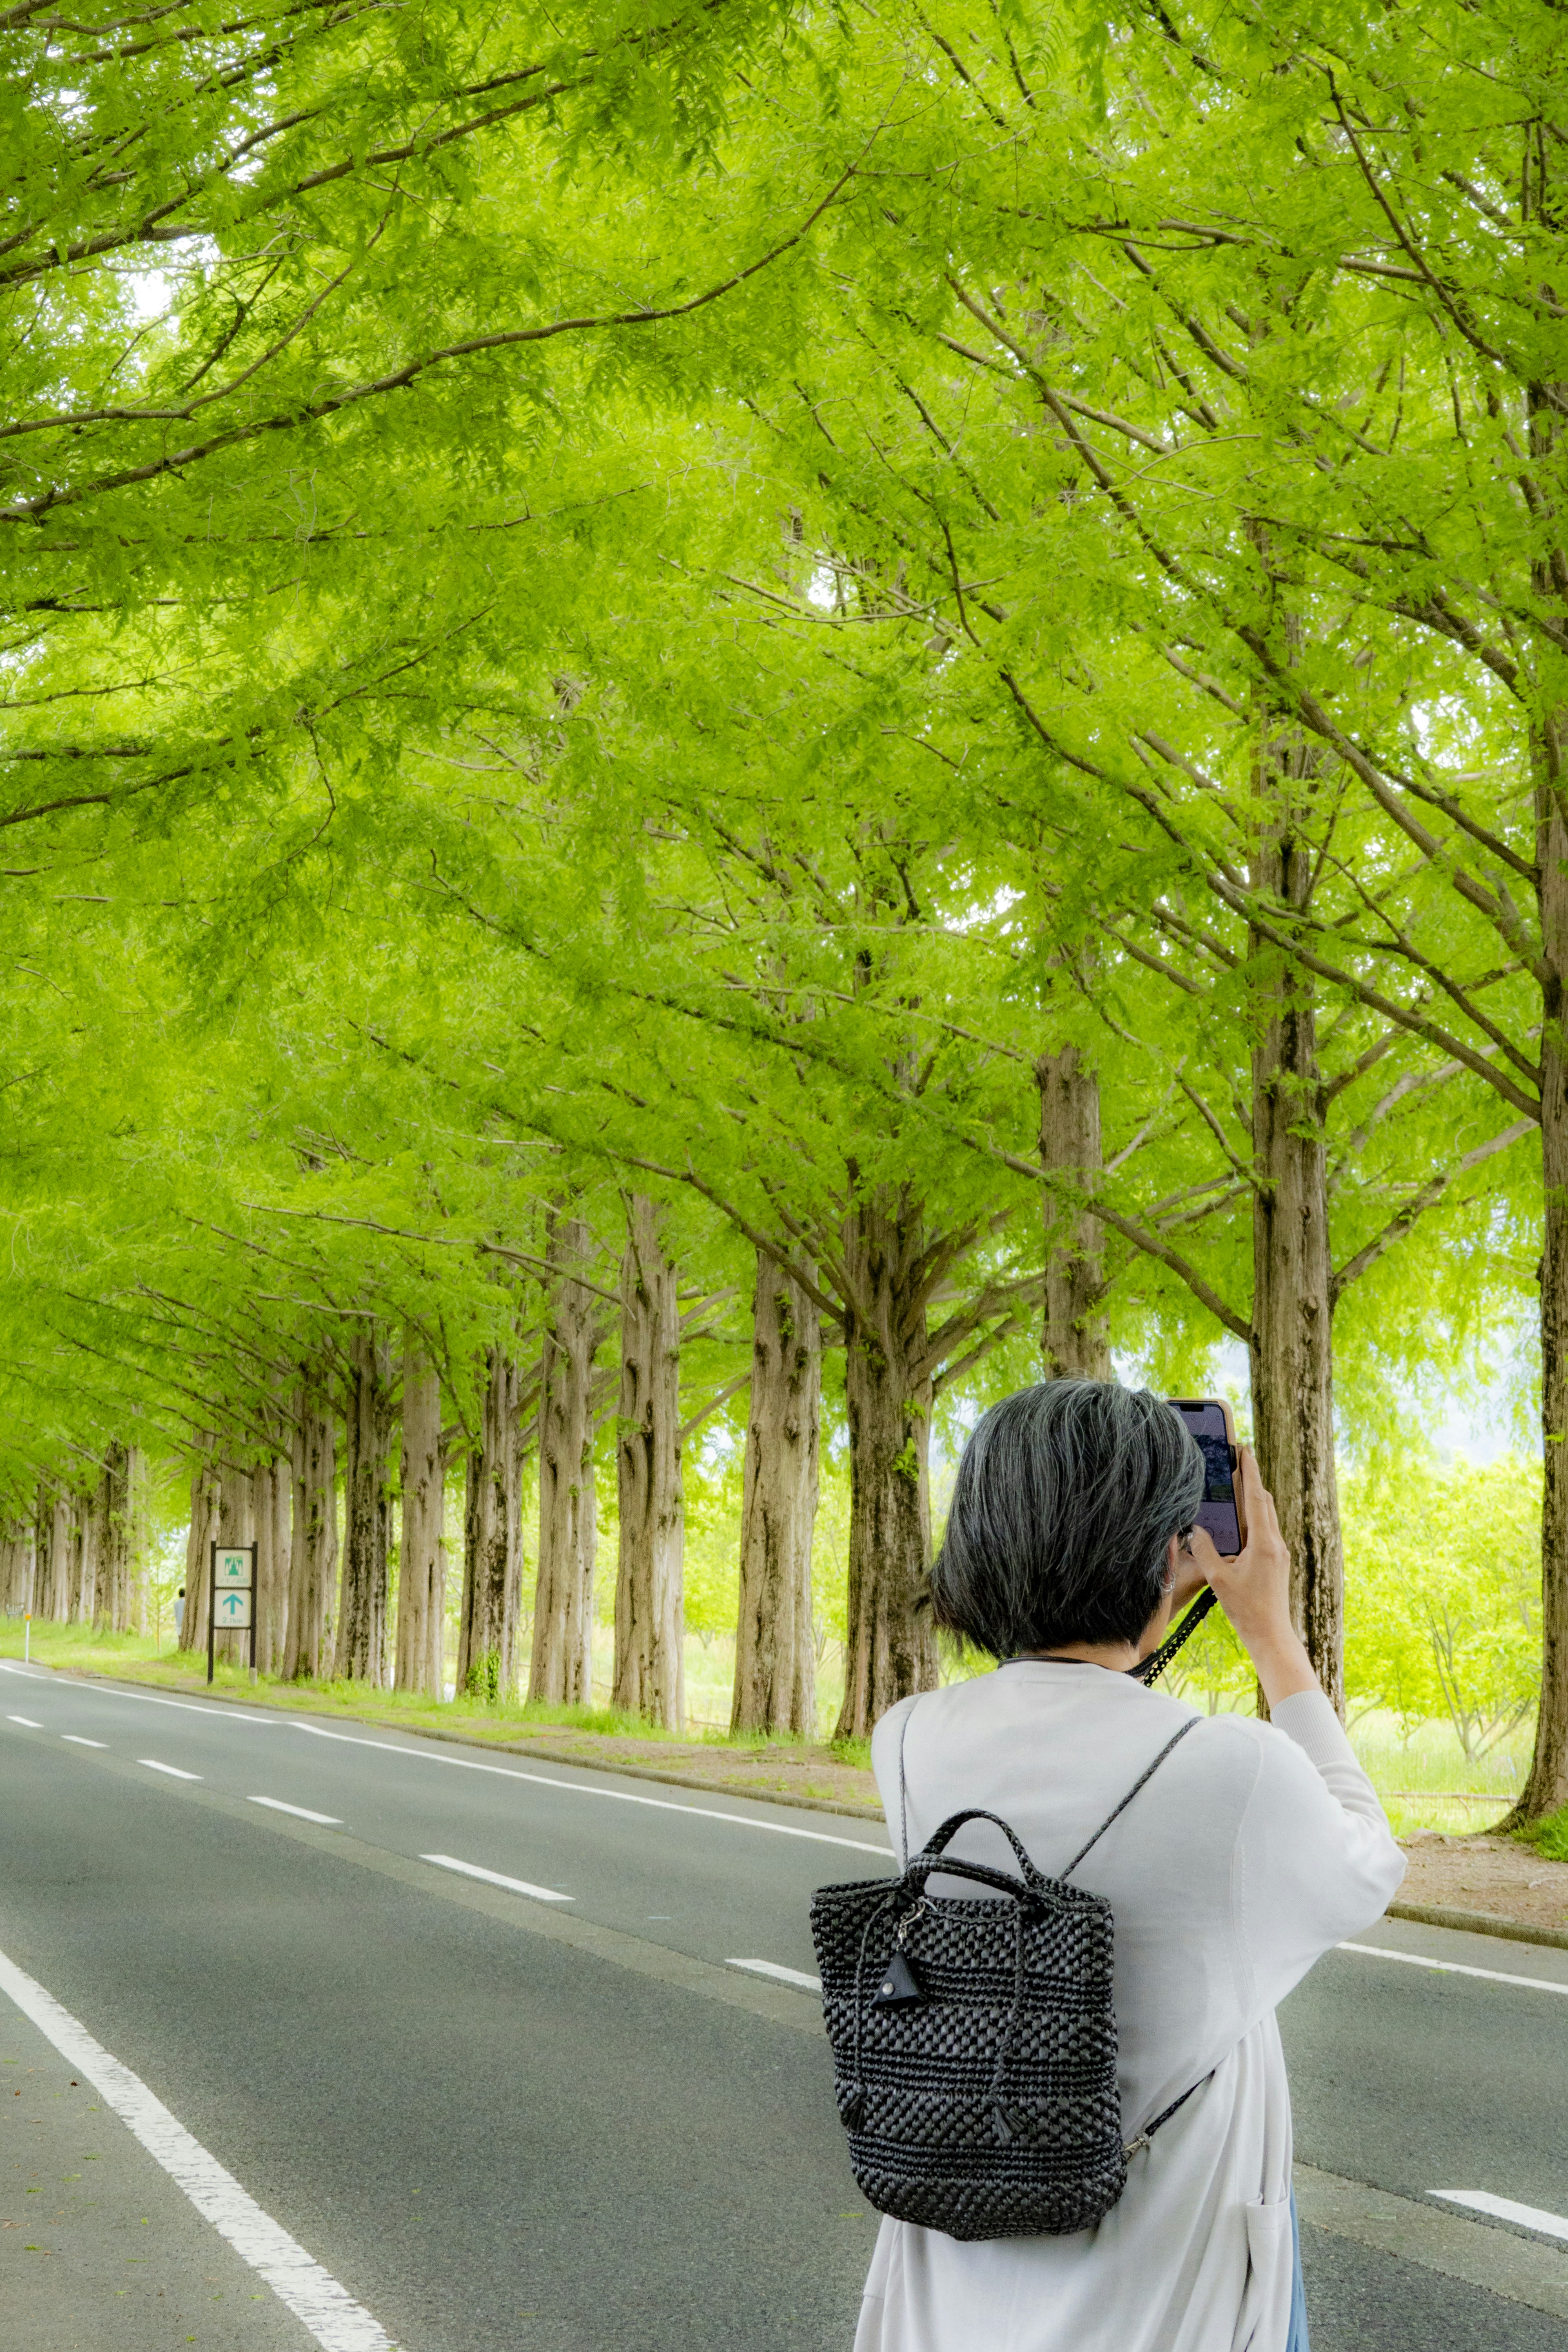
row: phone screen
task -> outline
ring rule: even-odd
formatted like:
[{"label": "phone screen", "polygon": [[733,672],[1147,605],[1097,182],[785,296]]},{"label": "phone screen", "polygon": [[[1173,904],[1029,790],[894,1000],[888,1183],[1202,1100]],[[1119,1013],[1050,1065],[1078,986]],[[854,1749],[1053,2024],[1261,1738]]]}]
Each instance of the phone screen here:
[{"label": "phone screen", "polygon": [[1205,1490],[1195,1521],[1207,1531],[1221,1556],[1234,1557],[1242,1549],[1228,1437],[1223,1413],[1217,1403],[1172,1399],[1173,1409],[1180,1414],[1200,1448],[1205,1463]]}]

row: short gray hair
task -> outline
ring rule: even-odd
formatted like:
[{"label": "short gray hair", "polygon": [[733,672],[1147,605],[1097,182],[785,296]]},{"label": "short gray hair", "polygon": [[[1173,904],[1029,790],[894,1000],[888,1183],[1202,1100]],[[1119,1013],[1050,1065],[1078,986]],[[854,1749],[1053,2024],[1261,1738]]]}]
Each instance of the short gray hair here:
[{"label": "short gray hair", "polygon": [[998,1658],[1072,1643],[1135,1642],[1160,1604],[1169,1540],[1193,1526],[1205,1486],[1204,1457],[1182,1419],[1161,1397],[1107,1382],[1061,1379],[1035,1385],[999,1402],[982,1416],[961,1457],[942,1546],[930,1575],[936,1623]]}]

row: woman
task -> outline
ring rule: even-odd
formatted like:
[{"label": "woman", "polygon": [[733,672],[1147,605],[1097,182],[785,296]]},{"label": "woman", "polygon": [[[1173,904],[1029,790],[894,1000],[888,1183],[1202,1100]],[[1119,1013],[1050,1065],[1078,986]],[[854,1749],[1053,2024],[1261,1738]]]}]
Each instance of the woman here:
[{"label": "woman", "polygon": [[[1176,1607],[1210,1583],[1257,1672],[1272,1720],[1231,1714],[1201,1718],[1095,1847],[1078,1882],[1113,1906],[1123,2123],[1128,2142],[1194,2084],[1198,2086],[1131,2162],[1125,2193],[1098,2227],[1071,2235],[968,2242],[884,2218],[868,2282],[854,2352],[1307,2352],[1291,2189],[1291,2111],[1274,2009],[1322,1952],[1376,1920],[1401,1881],[1405,1861],[1290,1619],[1290,1558],[1250,1452],[1240,1453],[1249,1542],[1237,1559],[1222,1558],[1195,1522],[1205,1482],[1199,1452],[1179,1418],[1154,1395],[1087,1381],[1057,1381],[1019,1392],[985,1415],[964,1454],[932,1585],[937,1622],[1005,1663],[997,1672],[901,1703],[877,1725],[872,1759],[896,1843],[902,1819],[914,1853],[952,1811],[980,1806],[1008,1820],[1041,1871],[1060,1871],[1195,1709],[1127,1673],[1160,1643]],[[977,1822],[958,1833],[955,1853],[1016,1871],[1000,1832]]]}]

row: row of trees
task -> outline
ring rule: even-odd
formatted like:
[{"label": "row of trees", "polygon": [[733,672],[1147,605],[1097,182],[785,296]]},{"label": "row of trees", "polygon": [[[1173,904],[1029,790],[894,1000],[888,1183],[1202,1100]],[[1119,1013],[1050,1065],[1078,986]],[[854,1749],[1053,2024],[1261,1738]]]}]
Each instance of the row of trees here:
[{"label": "row of trees", "polygon": [[68,40],[14,13],[19,233],[3,257],[6,653],[11,1283],[4,1293],[15,1508],[77,1448],[184,1446],[206,1483],[198,1519],[270,1545],[283,1669],[322,1672],[336,1422],[348,1502],[333,1670],[383,1671],[393,1406],[402,1391],[399,1675],[428,1678],[442,1444],[467,1463],[461,1679],[509,1685],[518,1667],[520,1448],[538,1448],[532,1694],[586,1693],[595,1417],[617,1417],[617,1697],[679,1718],[679,1447],[745,1387],[747,1457],[736,1721],[810,1723],[809,1559],[823,1378],[842,1400],[852,1487],[844,1732],[936,1672],[924,1615],[931,1422],[1043,1367],[1207,1384],[1221,1334],[1247,1348],[1255,1437],[1296,1561],[1298,1612],[1327,1688],[1343,1698],[1343,1559],[1336,1462],[1541,1303],[1543,1692],[1526,1812],[1568,1803],[1568,1090],[1563,1082],[1564,595],[1558,22],[1550,7],[1476,8],[1438,32],[1312,6],[1265,26],[1155,12],[1075,24],[1026,5],[825,12],[733,1],[660,22],[584,4],[548,37],[432,16],[417,49],[378,23],[270,6],[239,30],[103,11]]}]

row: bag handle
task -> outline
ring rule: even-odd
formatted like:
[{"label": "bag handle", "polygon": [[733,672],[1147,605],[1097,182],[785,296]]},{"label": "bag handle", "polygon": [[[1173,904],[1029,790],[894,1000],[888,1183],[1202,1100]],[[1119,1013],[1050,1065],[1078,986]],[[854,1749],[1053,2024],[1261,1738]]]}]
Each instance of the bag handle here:
[{"label": "bag handle", "polygon": [[901,1884],[911,1889],[923,1888],[930,1874],[957,1877],[990,1886],[1022,1906],[1046,1899],[1042,1889],[1038,1895],[1035,1889],[1000,1870],[951,1857],[940,1857],[929,1853],[915,1856]]},{"label": "bag handle", "polygon": [[[905,1870],[908,1875],[919,1870],[924,1877],[936,1868],[948,1843],[965,1823],[977,1819],[987,1821],[1000,1830],[1016,1855],[1027,1890],[1044,1891],[1046,1882],[1010,1826],[1002,1818],[985,1809],[970,1808],[955,1812],[945,1821]],[[966,1875],[985,1866],[954,1863],[945,1866]],[[1009,1888],[1017,1885],[1001,1872],[988,1871],[986,1875]]]}]

